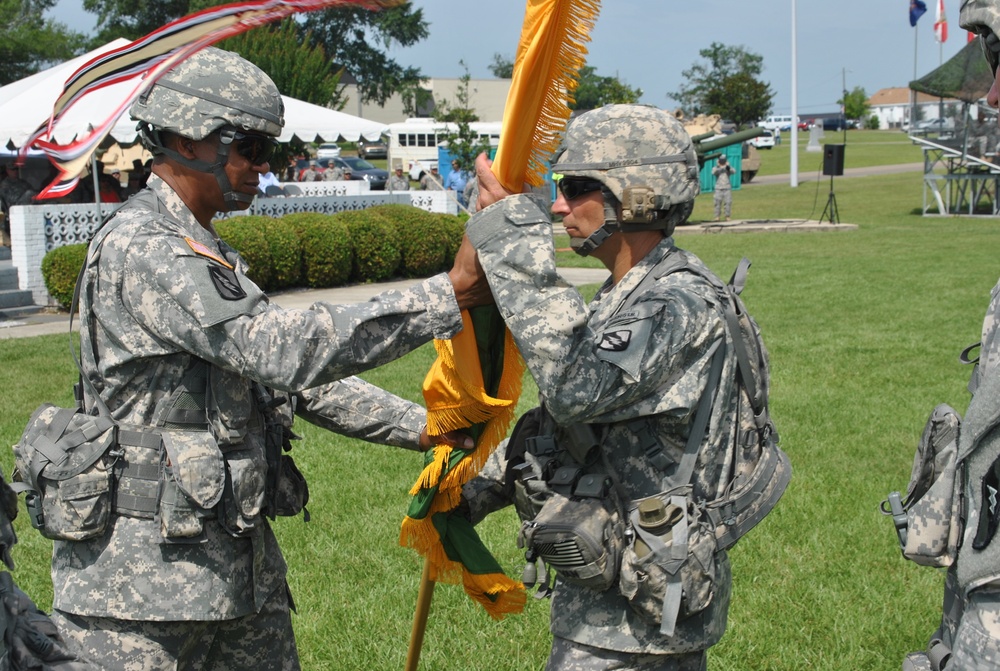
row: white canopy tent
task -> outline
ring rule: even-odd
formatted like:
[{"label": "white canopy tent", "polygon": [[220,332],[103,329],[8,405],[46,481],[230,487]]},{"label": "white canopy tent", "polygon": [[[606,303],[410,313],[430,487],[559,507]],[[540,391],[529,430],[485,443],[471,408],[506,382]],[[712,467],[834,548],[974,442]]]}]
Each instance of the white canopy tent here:
[{"label": "white canopy tent", "polygon": [[[119,38],[98,49],[0,88],[0,146],[20,147],[40,125],[47,121],[68,77],[91,58],[129,43]],[[385,125],[282,95],[285,106],[285,126],[279,141],[286,142],[295,136],[306,142],[368,139],[375,140],[389,128]],[[135,87],[138,79],[134,78],[93,92],[78,101],[64,116],[54,130],[54,138],[61,145],[87,132],[91,126],[104,120]],[[121,144],[130,144],[136,140],[135,122],[130,119],[126,111],[112,129],[111,136]]]}]

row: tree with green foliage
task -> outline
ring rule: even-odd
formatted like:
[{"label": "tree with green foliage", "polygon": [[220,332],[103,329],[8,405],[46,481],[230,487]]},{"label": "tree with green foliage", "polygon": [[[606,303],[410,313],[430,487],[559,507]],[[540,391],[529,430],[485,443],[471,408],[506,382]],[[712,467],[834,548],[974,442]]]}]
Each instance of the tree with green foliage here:
[{"label": "tree with green foliage", "polygon": [[733,122],[740,128],[753,125],[756,121],[764,117],[770,108],[773,94],[769,86],[746,73],[738,73],[721,79],[718,85],[709,91],[706,97],[706,103],[710,112]]},{"label": "tree with green foliage", "polygon": [[[449,122],[455,126],[455,130],[442,134],[448,145],[448,149],[453,158],[459,162],[460,169],[470,173],[474,171],[475,159],[479,154],[489,150],[489,139],[481,136],[471,127],[471,123],[478,121],[478,116],[470,105],[469,85],[471,80],[468,68],[464,62],[460,60],[464,73],[456,90],[454,104],[445,100],[437,101],[435,120],[443,122]],[[438,137],[443,137],[439,132]]]},{"label": "tree with green foliage", "polygon": [[69,30],[65,25],[44,17],[44,12],[56,5],[56,0],[0,0],[0,85],[11,83],[79,54],[84,48],[84,37],[80,34]]},{"label": "tree with green foliage", "polygon": [[494,53],[492,64],[488,66],[489,71],[498,79],[511,79],[513,74],[514,62],[510,57],[498,53]]},{"label": "tree with green foliage", "polygon": [[871,109],[868,103],[868,97],[865,91],[862,87],[855,87],[852,91],[848,92],[838,101],[844,111],[845,118],[850,119],[865,119],[868,115]]},{"label": "tree with green foliage", "polygon": [[[749,120],[763,118],[770,112],[774,94],[767,83],[760,82],[759,78],[763,69],[763,57],[740,46],[728,46],[714,42],[707,48],[698,53],[707,62],[697,62],[682,72],[683,82],[680,91],[667,94],[679,102],[685,115],[694,116],[701,113],[712,114],[716,113],[725,118],[730,118],[717,107],[724,99],[723,88],[747,89],[752,79],[757,84],[751,88],[758,93],[754,112]],[[738,75],[743,75],[739,79],[731,80]]]},{"label": "tree with green foliage", "polygon": [[[357,81],[361,100],[382,104],[407,83],[420,82],[420,69],[402,66],[387,56],[389,46],[410,46],[430,35],[421,9],[414,9],[409,2],[401,6],[374,12],[366,9],[344,7],[299,15],[294,22],[302,41],[312,47],[321,46],[334,65],[333,72],[346,71]],[[94,41],[100,45],[118,36],[133,39],[142,36],[173,20],[208,7],[227,4],[228,0],[84,0],[84,9],[97,15],[97,36]]]},{"label": "tree with green foliage", "polygon": [[594,109],[609,104],[626,104],[638,102],[643,93],[642,88],[632,88],[616,77],[597,75],[595,67],[590,66],[583,66],[579,72],[578,83],[569,108],[573,110],[583,110]]},{"label": "tree with green foliage", "polygon": [[330,61],[321,45],[309,46],[309,35],[304,41],[300,39],[297,27],[292,19],[287,19],[277,25],[249,31],[218,43],[221,48],[236,52],[259,67],[272,78],[280,91],[285,95],[322,106],[342,110],[346,102],[339,89],[340,72],[332,72]]},{"label": "tree with green foliage", "polygon": [[418,83],[423,78],[418,68],[404,67],[388,56],[388,49],[393,46],[408,47],[428,37],[429,31],[421,9],[413,7],[412,2],[375,12],[364,9],[346,7],[305,14],[300,29],[301,35],[311,31],[310,42],[322,44],[331,59],[353,77],[357,84],[361,101],[383,105],[390,96],[410,84]]}]

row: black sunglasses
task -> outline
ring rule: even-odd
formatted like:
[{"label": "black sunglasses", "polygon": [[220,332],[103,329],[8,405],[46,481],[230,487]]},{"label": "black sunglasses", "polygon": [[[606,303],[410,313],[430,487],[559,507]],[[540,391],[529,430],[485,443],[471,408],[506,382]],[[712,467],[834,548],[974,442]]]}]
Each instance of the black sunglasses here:
[{"label": "black sunglasses", "polygon": [[246,133],[232,129],[223,129],[220,133],[220,139],[223,144],[228,145],[235,142],[238,153],[253,165],[261,165],[270,161],[278,147],[278,143],[276,139],[268,136]]},{"label": "black sunglasses", "polygon": [[572,200],[588,193],[600,190],[603,185],[599,182],[594,180],[586,179],[564,178],[558,181],[558,189],[567,201]]}]

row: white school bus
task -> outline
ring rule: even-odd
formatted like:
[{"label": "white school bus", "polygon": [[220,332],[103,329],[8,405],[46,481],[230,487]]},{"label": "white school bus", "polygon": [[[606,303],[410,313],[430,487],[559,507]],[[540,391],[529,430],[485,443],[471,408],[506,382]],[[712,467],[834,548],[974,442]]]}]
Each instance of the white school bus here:
[{"label": "white school bus", "polygon": [[[446,141],[447,133],[456,131],[457,127],[452,123],[439,122],[429,118],[410,118],[405,121],[388,125],[388,161],[391,170],[400,165],[409,173],[411,179],[417,180],[438,161],[438,148],[441,143]],[[501,122],[474,122],[469,125],[483,137],[488,138],[492,146],[496,146],[500,137]]]}]

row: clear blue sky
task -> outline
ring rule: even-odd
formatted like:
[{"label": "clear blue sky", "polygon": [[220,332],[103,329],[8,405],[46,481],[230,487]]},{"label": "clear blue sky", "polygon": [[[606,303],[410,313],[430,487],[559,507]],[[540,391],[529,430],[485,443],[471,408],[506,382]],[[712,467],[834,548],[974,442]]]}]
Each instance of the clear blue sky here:
[{"label": "clear blue sky", "polygon": [[[792,0],[694,0],[605,0],[589,46],[588,62],[601,75],[616,75],[629,85],[644,90],[643,102],[671,110],[677,102],[667,96],[681,85],[681,72],[700,59],[698,52],[714,42],[743,47],[763,56],[764,70],[762,77],[775,91],[774,114],[791,112],[791,26]],[[908,22],[909,0],[797,0],[797,29],[798,114],[834,112],[845,84],[848,91],[860,85],[869,96],[881,88],[906,86],[916,73],[919,78],[956,53],[965,44],[966,33],[958,27],[959,0],[944,0],[949,29],[949,39],[941,46],[934,39],[933,28],[936,0],[925,0],[929,10],[913,29]],[[514,56],[524,11],[525,0],[414,0],[430,25],[430,37],[415,47],[391,51],[398,62],[418,67],[429,77],[454,78],[465,73],[458,61],[463,60],[473,78],[488,78],[494,53]],[[94,15],[82,11],[82,0],[59,0],[54,17],[83,31],[95,25]]]}]

